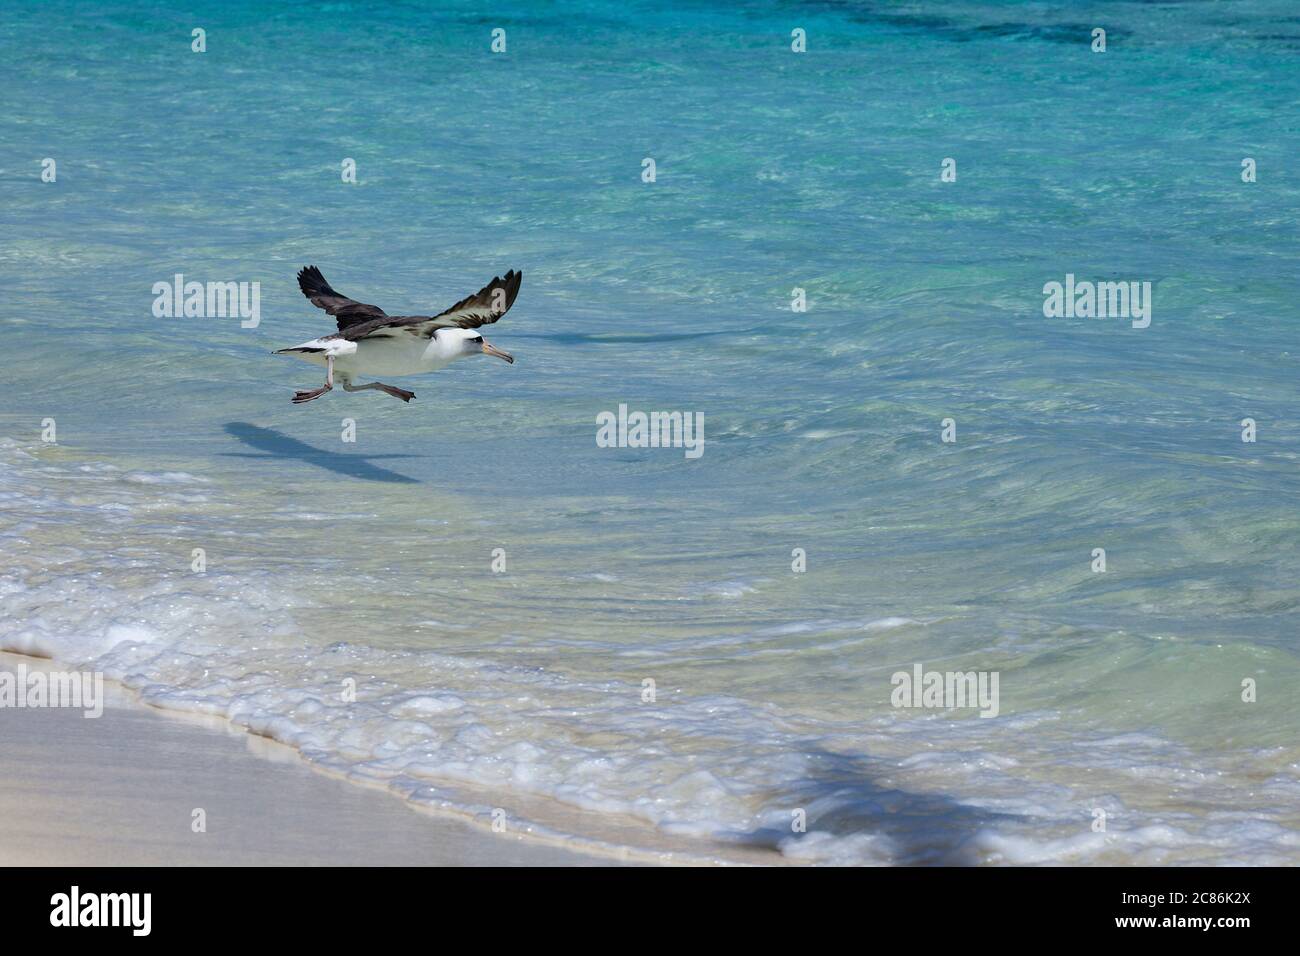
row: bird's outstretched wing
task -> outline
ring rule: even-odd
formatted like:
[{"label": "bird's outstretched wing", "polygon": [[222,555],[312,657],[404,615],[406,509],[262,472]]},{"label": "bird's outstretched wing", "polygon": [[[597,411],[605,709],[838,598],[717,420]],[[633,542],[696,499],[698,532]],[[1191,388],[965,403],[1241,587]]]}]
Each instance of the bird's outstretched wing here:
[{"label": "bird's outstretched wing", "polygon": [[[477,293],[464,299],[437,316],[388,316],[376,307],[364,305],[338,295],[320,278],[324,291],[320,302],[304,287],[304,291],[313,302],[339,317],[339,337],[355,342],[363,339],[392,338],[407,335],[431,339],[438,329],[451,328],[472,329],[495,322],[508,311],[517,297],[523,273],[510,270],[504,278],[498,276]],[[334,312],[334,303],[339,303],[349,312]],[[319,278],[319,272],[309,267]]]},{"label": "bird's outstretched wing", "polygon": [[522,273],[511,270],[503,277],[496,277],[478,292],[462,300],[443,312],[426,321],[432,329],[456,327],[470,329],[494,323],[510,309],[518,295],[522,279]]},{"label": "bird's outstretched wing", "polygon": [[317,267],[310,265],[300,270],[297,277],[300,288],[304,295],[315,305],[336,318],[338,330],[342,332],[355,325],[386,317],[386,313],[377,306],[362,303],[340,294],[332,288]]}]

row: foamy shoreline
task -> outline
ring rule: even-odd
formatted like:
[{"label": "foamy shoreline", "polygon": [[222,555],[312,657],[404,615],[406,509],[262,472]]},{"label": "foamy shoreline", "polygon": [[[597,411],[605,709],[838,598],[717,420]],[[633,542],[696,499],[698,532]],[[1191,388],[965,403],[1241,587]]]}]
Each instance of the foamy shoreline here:
[{"label": "foamy shoreline", "polygon": [[[18,474],[6,473],[32,523],[11,529],[13,569],[0,583],[7,627],[0,637],[0,654],[17,654],[15,667],[49,667],[94,672],[115,685],[120,708],[192,723],[282,750],[318,776],[396,796],[408,814],[453,821],[496,840],[492,816],[504,813],[506,832],[529,842],[607,859],[656,863],[786,862],[774,848],[712,840],[706,833],[669,833],[621,806],[559,800],[552,791],[475,773],[466,766],[478,761],[530,764],[529,751],[507,732],[513,702],[552,676],[434,651],[381,651],[371,657],[366,646],[337,642],[323,646],[319,670],[345,664],[335,677],[301,671],[300,648],[275,639],[301,627],[285,608],[312,604],[291,591],[259,596],[258,573],[201,575],[167,568],[166,543],[148,534],[141,540],[159,574],[132,580],[131,563],[114,559],[140,513],[186,521],[202,506],[174,488],[204,481],[188,472],[126,471],[105,461],[65,469],[50,465],[28,485]],[[338,690],[357,675],[368,675],[358,714],[337,704]],[[0,707],[0,721],[11,715],[15,734],[41,739],[40,725]],[[115,521],[106,536],[58,536],[71,527],[99,529],[105,507]],[[59,476],[71,477],[86,497],[67,491],[52,497],[40,491]],[[394,727],[414,759],[405,765],[386,746]],[[474,680],[483,671],[520,678],[505,685]],[[485,716],[504,713],[508,726],[479,726]],[[318,694],[302,682],[324,678],[328,690]],[[408,688],[401,680],[425,668],[419,684]],[[36,459],[9,441],[0,442],[22,459]],[[439,732],[424,723],[431,717],[444,716]],[[271,656],[243,656],[249,644]],[[85,729],[67,724],[67,733],[85,737]],[[52,759],[44,753],[28,756],[39,764]],[[38,450],[57,459],[64,449]],[[598,704],[606,701],[601,687],[594,688]],[[466,747],[445,748],[459,736]],[[256,773],[246,764],[230,773]],[[106,567],[115,572],[111,580],[99,576]]]},{"label": "foamy shoreline", "polygon": [[[87,720],[77,708],[0,709],[0,865],[619,865],[625,861],[546,844],[516,833],[496,834],[450,816],[417,811],[386,794],[317,772],[291,748],[240,730],[225,721],[161,712],[139,702],[123,686],[108,680],[102,718]],[[0,652],[0,668],[53,669],[51,661]],[[195,832],[195,811],[202,811],[206,832]]]}]

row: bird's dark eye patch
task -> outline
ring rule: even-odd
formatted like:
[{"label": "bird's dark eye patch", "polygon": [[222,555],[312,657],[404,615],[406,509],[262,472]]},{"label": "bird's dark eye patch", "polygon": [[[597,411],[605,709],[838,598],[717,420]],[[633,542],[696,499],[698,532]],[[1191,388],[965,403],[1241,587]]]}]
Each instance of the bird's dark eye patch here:
[{"label": "bird's dark eye patch", "polygon": [[481,343],[484,339],[480,336],[476,336],[469,340],[476,343]]}]

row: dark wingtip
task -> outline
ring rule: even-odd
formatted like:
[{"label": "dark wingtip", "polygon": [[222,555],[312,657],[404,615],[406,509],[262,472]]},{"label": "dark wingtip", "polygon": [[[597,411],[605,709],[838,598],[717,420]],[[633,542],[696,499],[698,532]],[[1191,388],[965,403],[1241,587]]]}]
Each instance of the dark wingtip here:
[{"label": "dark wingtip", "polygon": [[308,298],[318,294],[335,295],[333,291],[318,268],[312,264],[302,268],[297,274],[297,278],[300,289]]}]

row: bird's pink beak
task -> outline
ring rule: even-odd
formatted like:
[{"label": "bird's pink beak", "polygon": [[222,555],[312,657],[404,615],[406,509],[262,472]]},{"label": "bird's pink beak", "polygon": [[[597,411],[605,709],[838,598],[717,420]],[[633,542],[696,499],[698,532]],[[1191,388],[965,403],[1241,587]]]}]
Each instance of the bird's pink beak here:
[{"label": "bird's pink beak", "polygon": [[495,356],[502,359],[508,363],[513,364],[514,360],[513,356],[506,352],[497,348],[484,340],[481,345],[481,351],[485,354]]}]

